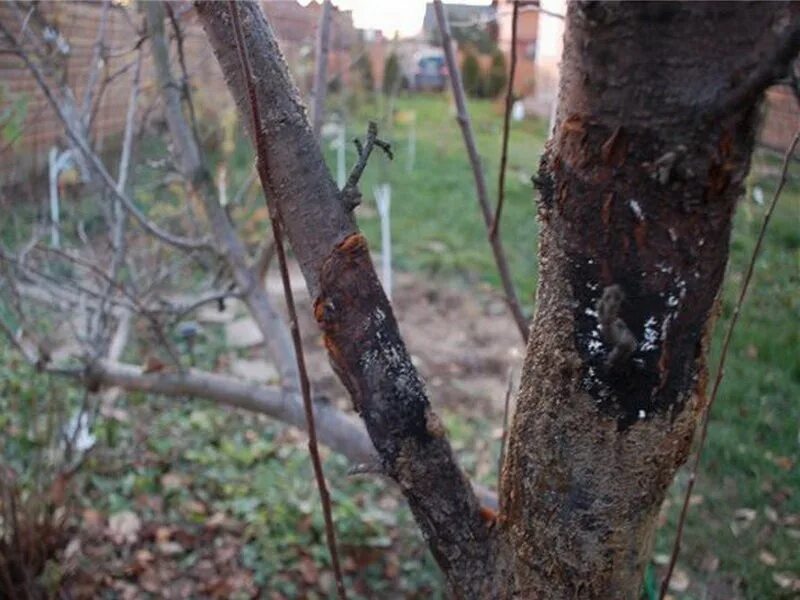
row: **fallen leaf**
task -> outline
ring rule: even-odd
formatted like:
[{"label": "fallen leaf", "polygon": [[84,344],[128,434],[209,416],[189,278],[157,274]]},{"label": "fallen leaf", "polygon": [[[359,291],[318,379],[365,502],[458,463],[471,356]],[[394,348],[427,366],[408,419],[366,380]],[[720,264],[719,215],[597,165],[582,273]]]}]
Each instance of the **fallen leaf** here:
[{"label": "fallen leaf", "polygon": [[785,456],[779,456],[774,458],[774,464],[780,468],[784,470],[788,471],[792,469],[794,465],[794,461],[792,458]]},{"label": "fallen leaf", "polygon": [[308,585],[316,585],[319,575],[317,567],[313,560],[306,556],[300,558],[299,570],[304,582]]},{"label": "fallen leaf", "polygon": [[707,573],[713,573],[717,571],[719,567],[720,561],[719,557],[710,553],[706,553],[701,562],[700,569]]},{"label": "fallen leaf", "polygon": [[165,474],[161,477],[161,485],[164,490],[174,490],[182,488],[187,484],[186,479],[183,475],[175,473],[170,472]]},{"label": "fallen leaf", "polygon": [[777,523],[779,519],[777,511],[773,508],[767,505],[764,509],[764,513],[768,521],[772,523]]},{"label": "fallen leaf", "polygon": [[161,526],[156,529],[155,535],[155,539],[156,543],[162,543],[170,540],[173,532],[173,528],[165,526]]},{"label": "fallen leaf", "polygon": [[800,591],[800,579],[793,576],[787,573],[773,573],[772,578],[777,585],[783,589],[794,591]]},{"label": "fallen leaf", "polygon": [[157,548],[160,554],[167,556],[172,556],[183,553],[184,549],[181,545],[176,542],[170,541],[164,541],[157,544]]},{"label": "fallen leaf", "polygon": [[669,583],[669,589],[675,592],[684,592],[688,589],[690,582],[690,578],[687,572],[679,568],[675,568]]},{"label": "fallen leaf", "polygon": [[143,368],[142,373],[145,374],[160,372],[166,369],[166,364],[156,357],[151,355],[146,358]]},{"label": "fallen leaf", "polygon": [[105,524],[105,520],[101,513],[94,509],[89,508],[84,510],[82,516],[84,529],[91,533],[98,534],[104,529]]},{"label": "fallen leaf", "polygon": [[775,566],[777,563],[777,559],[775,555],[766,550],[761,550],[759,554],[759,558],[760,562],[768,566]]},{"label": "fallen leaf", "polygon": [[757,511],[753,509],[749,508],[739,508],[734,513],[734,517],[738,520],[743,521],[748,523],[753,521],[757,515]]},{"label": "fallen leaf", "polygon": [[107,531],[112,541],[118,545],[125,543],[131,544],[136,542],[141,525],[141,521],[137,515],[130,511],[123,511],[113,515],[109,518],[109,522]]}]

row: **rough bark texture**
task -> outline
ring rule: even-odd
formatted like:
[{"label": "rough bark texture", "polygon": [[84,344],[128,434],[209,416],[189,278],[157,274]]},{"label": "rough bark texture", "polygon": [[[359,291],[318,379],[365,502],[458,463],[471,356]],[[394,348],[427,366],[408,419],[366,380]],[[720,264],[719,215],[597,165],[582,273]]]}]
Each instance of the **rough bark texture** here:
[{"label": "rough bark texture", "polygon": [[[253,70],[267,148],[263,159],[268,172],[266,193],[271,194],[315,304],[315,315],[323,330],[332,363],[351,394],[380,457],[382,469],[400,485],[419,524],[452,589],[461,597],[484,597],[490,594],[497,553],[494,531],[481,516],[480,507],[466,477],[456,463],[442,425],[431,408],[423,384],[402,341],[395,318],[375,272],[365,242],[330,175],[270,26],[255,2],[239,2],[238,7],[245,35],[245,44]],[[195,2],[196,8],[248,129],[251,125],[249,100],[243,79],[227,2]]]},{"label": "rough bark texture", "polygon": [[656,514],[677,467],[685,461],[705,396],[705,343],[727,259],[732,214],[748,169],[753,140],[755,104],[730,103],[767,55],[771,57],[793,23],[788,5],[731,3],[586,3],[570,4],[565,40],[557,127],[544,156],[536,182],[540,192],[540,277],[537,308],[503,472],[503,528],[515,553],[506,595],[527,598],[636,598],[651,546]]}]

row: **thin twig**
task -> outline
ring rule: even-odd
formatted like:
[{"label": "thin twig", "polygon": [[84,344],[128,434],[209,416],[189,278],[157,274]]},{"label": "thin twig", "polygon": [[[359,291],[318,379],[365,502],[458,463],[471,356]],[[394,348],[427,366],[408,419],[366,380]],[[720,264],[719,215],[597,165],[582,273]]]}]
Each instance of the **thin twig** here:
[{"label": "thin twig", "polygon": [[310,387],[303,351],[296,310],[283,242],[282,221],[280,213],[269,188],[269,169],[264,132],[260,115],[254,81],[247,53],[236,0],[229,0],[229,4],[238,53],[240,58],[243,78],[248,91],[260,179],[266,196],[281,275],[294,346],[309,438],[309,450],[322,505],[327,542],[337,583],[338,596],[343,600],[347,597],[339,561],[335,533],[331,511],[331,502],[324,476],[318,447]]},{"label": "thin twig", "polygon": [[502,477],[502,471],[505,458],[505,454],[507,443],[510,402],[513,386],[513,368],[509,368],[508,379],[504,406],[503,425],[501,441],[501,445],[498,463],[498,479],[497,484],[498,506],[498,512],[502,511],[502,491],[501,487]]},{"label": "thin twig", "polygon": [[376,121],[369,121],[367,136],[363,145],[357,137],[353,141],[356,147],[358,155],[358,159],[351,171],[344,187],[340,192],[342,200],[346,205],[348,210],[352,210],[360,204],[361,194],[358,188],[358,184],[365,168],[372,151],[375,146],[381,148],[390,160],[394,159],[390,144],[378,138],[378,129]]},{"label": "thin twig", "polygon": [[164,2],[167,14],[174,31],[175,35],[178,59],[182,77],[181,86],[181,91],[187,106],[193,134],[195,138],[195,142],[199,148],[201,144],[195,109],[190,88],[190,80],[184,52],[184,43],[185,37],[179,23],[178,18],[170,2]]},{"label": "thin twig", "polygon": [[505,100],[505,105],[501,156],[498,179],[498,200],[494,216],[489,233],[490,240],[495,240],[499,229],[499,224],[502,212],[505,192],[505,180],[508,150],[510,117],[514,100],[513,95],[513,89],[517,58],[517,27],[519,8],[519,2],[515,1],[513,5],[509,77]]},{"label": "thin twig", "polygon": [[[467,108],[463,85],[453,49],[452,37],[449,24],[441,0],[435,0],[434,4],[452,90],[458,113],[457,120],[460,126],[474,178],[478,200],[487,231],[491,228],[493,216],[489,203],[485,177],[477,149]],[[511,276],[501,238],[488,236],[490,244],[509,308],[525,343],[527,344],[529,323],[522,311]]]},{"label": "thin twig", "polygon": [[660,600],[664,599],[668,589],[670,579],[674,570],[680,550],[681,541],[689,505],[707,435],[711,410],[717,396],[719,388],[725,372],[725,364],[734,329],[738,321],[739,315],[754,272],[756,262],[772,215],[787,180],[788,167],[800,139],[799,129],[784,157],[780,180],[771,202],[766,211],[745,275],[735,307],[725,335],[717,367],[715,379],[711,394],[702,420],[701,431],[688,482],[678,522],[676,535],[673,546],[668,567],[660,589]]},{"label": "thin twig", "polygon": [[559,19],[565,19],[565,15],[560,13],[555,12],[541,7],[540,0],[515,0],[521,7],[524,7],[531,11],[536,12],[552,17]]}]

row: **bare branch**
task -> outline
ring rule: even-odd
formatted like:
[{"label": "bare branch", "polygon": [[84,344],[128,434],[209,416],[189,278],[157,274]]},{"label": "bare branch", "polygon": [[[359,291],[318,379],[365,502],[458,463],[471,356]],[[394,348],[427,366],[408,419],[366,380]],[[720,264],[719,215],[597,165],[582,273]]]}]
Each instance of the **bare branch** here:
[{"label": "bare branch", "polygon": [[[263,414],[301,429],[305,429],[304,410],[300,394],[284,388],[267,387],[230,376],[189,369],[182,373],[159,372],[155,373],[144,373],[140,367],[100,359],[90,366],[83,378],[87,381],[104,386],[116,386],[131,391],[139,391],[173,397],[183,397],[188,396],[212,400],[222,404]],[[346,415],[324,400],[318,399],[314,402],[317,416],[318,434],[321,442],[354,462],[368,462],[374,459],[374,451],[363,427],[357,420]]]},{"label": "bare branch", "polygon": [[277,204],[285,231],[303,272],[335,371],[348,389],[374,443],[386,473],[399,484],[435,556],[455,593],[467,597],[484,597],[494,587],[493,572],[499,558],[498,539],[481,515],[480,506],[462,470],[458,467],[440,420],[432,409],[421,380],[402,341],[392,308],[378,280],[363,236],[358,231],[351,211],[347,211],[323,158],[276,41],[256,1],[236,2],[242,21],[245,52],[254,71],[254,79],[246,79],[240,67],[229,10],[219,3],[198,1],[194,4],[242,114],[251,115],[253,101],[250,89],[255,88],[255,102],[262,111],[258,136],[250,119],[245,120],[253,140],[267,140],[258,150],[267,196]]},{"label": "bare branch", "polygon": [[361,198],[361,194],[358,188],[358,184],[365,168],[372,151],[375,146],[380,147],[391,161],[393,157],[390,144],[378,138],[378,128],[376,122],[370,121],[368,127],[368,132],[364,145],[357,137],[353,140],[358,153],[358,158],[357,162],[352,169],[345,185],[341,192],[341,198],[347,210],[351,211],[360,204]]},{"label": "bare branch", "polygon": [[745,108],[753,104],[765,89],[787,75],[792,61],[796,59],[800,50],[800,20],[795,7],[790,7],[791,12],[787,15],[788,23],[780,34],[776,36],[773,46],[767,56],[758,61],[757,68],[753,69],[740,83],[730,90],[718,105],[718,109],[708,118],[715,118],[721,115],[729,114]]},{"label": "bare branch", "polygon": [[[454,52],[452,38],[449,25],[441,0],[435,0],[434,4],[452,90],[458,113],[457,120],[460,126],[474,178],[477,196],[487,231],[491,230],[493,217],[489,202],[484,173],[478,153],[466,104],[464,89]],[[529,322],[523,313],[512,281],[504,248],[500,237],[488,235],[490,244],[509,308],[516,323],[523,340],[527,342],[529,330]]]},{"label": "bare branch", "polygon": [[219,204],[212,178],[183,114],[180,93],[172,78],[169,65],[169,53],[164,36],[164,11],[162,2],[147,2],[146,7],[150,37],[156,75],[164,102],[166,116],[172,139],[177,165],[186,182],[190,185],[202,203],[217,245],[232,274],[242,298],[246,303],[264,338],[266,348],[279,371],[283,385],[298,389],[299,385],[293,349],[286,326],[282,318],[270,303],[264,288],[247,262],[247,253],[227,214]]},{"label": "bare branch", "polygon": [[520,2],[515,0],[513,4],[511,42],[509,75],[505,99],[505,107],[503,124],[502,147],[498,178],[498,198],[495,212],[489,232],[489,240],[495,240],[498,234],[505,193],[505,180],[508,150],[510,117],[514,100],[514,81],[517,58],[517,26]]}]

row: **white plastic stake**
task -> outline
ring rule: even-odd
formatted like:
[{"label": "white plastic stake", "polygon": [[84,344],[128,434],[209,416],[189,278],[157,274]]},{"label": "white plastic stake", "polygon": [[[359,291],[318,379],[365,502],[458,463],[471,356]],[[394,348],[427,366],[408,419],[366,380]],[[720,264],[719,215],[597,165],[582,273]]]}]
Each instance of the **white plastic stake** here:
[{"label": "white plastic stake", "polygon": [[51,147],[49,154],[49,185],[50,207],[51,229],[51,246],[55,248],[60,248],[60,231],[59,227],[60,217],[60,207],[58,191],[58,179],[60,172],[67,168],[70,164],[71,154],[69,150],[60,153],[56,147]]},{"label": "white plastic stake", "polygon": [[391,189],[391,185],[387,183],[378,185],[374,189],[374,193],[381,224],[381,246],[382,268],[382,282],[387,297],[391,302],[392,280],[392,261],[390,217]]}]

